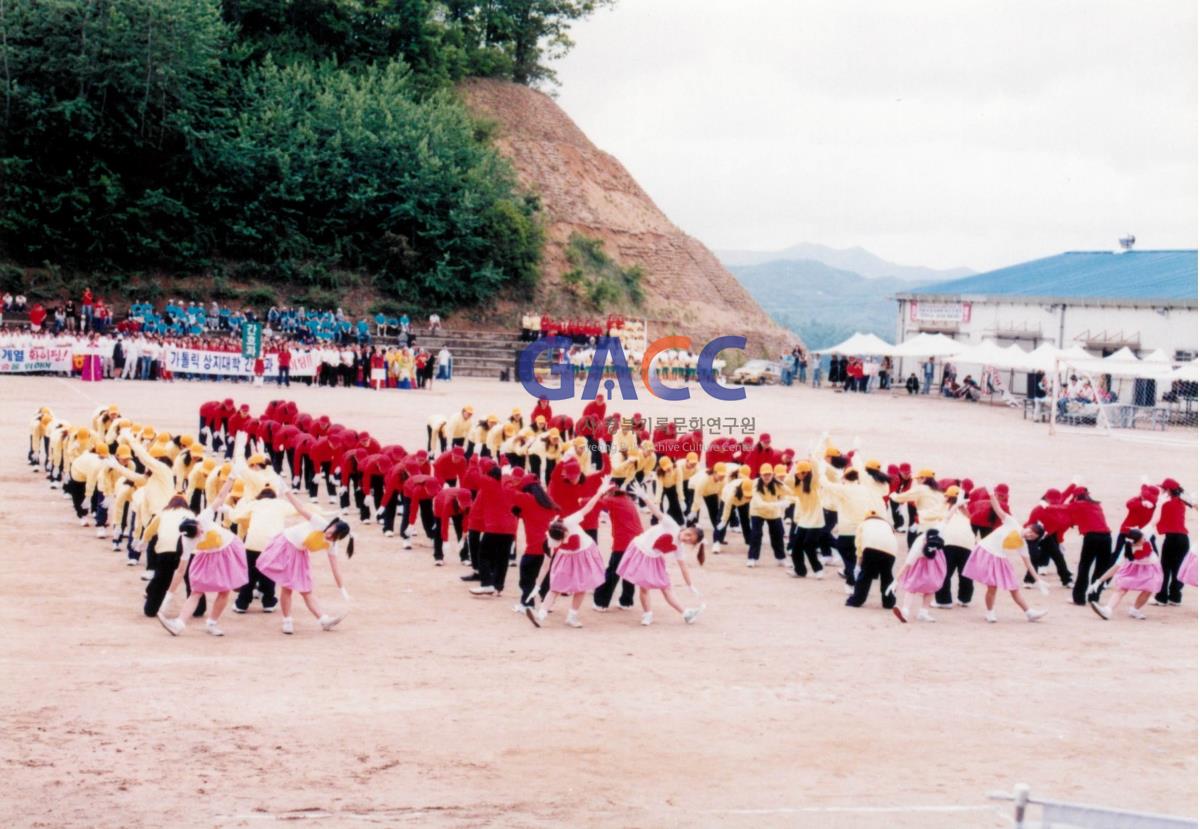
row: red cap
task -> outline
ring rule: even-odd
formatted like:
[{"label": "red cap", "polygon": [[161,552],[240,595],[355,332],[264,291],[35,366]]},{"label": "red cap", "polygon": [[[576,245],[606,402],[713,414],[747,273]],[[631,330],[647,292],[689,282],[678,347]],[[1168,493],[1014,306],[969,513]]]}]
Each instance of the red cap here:
[{"label": "red cap", "polygon": [[1004,494],[1009,494],[1009,486],[1005,483],[1000,483],[995,486],[995,491],[998,496]]},{"label": "red cap", "polygon": [[903,476],[911,476],[912,469],[909,463],[905,462],[900,464],[898,469],[899,473]]},{"label": "red cap", "polygon": [[1173,478],[1166,478],[1161,484],[1161,488],[1164,490],[1169,491],[1177,489],[1182,489],[1181,485]]},{"label": "red cap", "polygon": [[1051,487],[1045,491],[1042,496],[1042,500],[1046,501],[1047,503],[1056,505],[1061,503],[1062,499],[1062,495],[1060,491]]},{"label": "red cap", "polygon": [[569,479],[574,479],[578,477],[581,471],[580,465],[577,459],[573,457],[570,457],[561,462],[560,466],[565,477]]}]

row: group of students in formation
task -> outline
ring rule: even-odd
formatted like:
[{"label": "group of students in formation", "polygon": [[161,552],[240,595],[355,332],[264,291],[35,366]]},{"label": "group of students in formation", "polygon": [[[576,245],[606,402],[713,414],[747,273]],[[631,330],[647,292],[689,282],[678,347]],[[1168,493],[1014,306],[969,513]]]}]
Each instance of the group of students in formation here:
[{"label": "group of students in formation", "polygon": [[293,599],[297,592],[323,631],[333,630],[346,615],[325,613],[314,592],[310,555],[324,552],[343,599],[350,600],[339,564],[340,551],[353,557],[354,545],[350,526],[336,514],[323,514],[295,495],[260,453],[249,449],[249,433],[232,436],[228,456],[217,455],[191,434],[172,435],[124,417],[116,405],[97,409],[85,424],[70,423],[45,406],[38,410],[31,425],[28,461],[35,472],[44,472],[51,486],[70,498],[79,525],[95,524],[97,538],[111,538],[114,551],[126,550],[126,564],[135,568],[145,556],[143,613],[158,620],[171,635],[183,634],[189,618],[203,617],[208,635],[224,636],[218,622],[232,599],[234,613],[245,614],[257,597],[265,614],[282,610],[282,633],[294,634]]},{"label": "group of students in formation", "polygon": [[[877,581],[881,602],[900,621],[934,621],[934,608],[971,607],[976,584],[984,588],[985,620],[996,622],[996,595],[1006,591],[1030,622],[1046,614],[1026,604],[1022,586],[1049,592],[1041,576],[1052,569],[1075,602],[1110,620],[1128,592],[1135,594],[1127,615],[1142,620],[1147,603],[1168,607],[1181,604],[1183,585],[1196,586],[1196,554],[1190,550],[1185,510],[1195,508],[1175,479],[1143,484],[1127,502],[1115,539],[1104,508],[1081,481],[1046,490],[1023,521],[1013,516],[1005,483],[988,486],[866,457],[857,445],[844,453],[823,434],[804,454],[774,447],[769,436],[704,440],[701,433],[679,434],[669,421],[652,431],[643,417],[620,418],[599,395],[576,420],[539,399],[528,419],[518,407],[505,418],[477,415],[472,407],[428,418],[423,449],[383,444],[368,433],[301,411],[293,401],[273,400],[259,416],[228,399],[200,406],[197,437],[167,434],[132,422],[113,407],[98,409],[86,426],[68,424],[44,407],[32,421],[28,461],[71,497],[80,523],[93,522],[134,565],[147,556],[145,612],[178,635],[190,614],[204,615],[211,634],[232,595],[235,612],[245,613],[257,598],[266,613],[282,605],[284,633],[293,633],[292,596],[297,591],[324,630],[345,618],[324,613],[314,594],[309,555],[325,550],[335,583],[347,598],[337,552],[354,553],[346,516],[353,512],[410,550],[418,521],[440,567],[451,544],[470,571],[461,577],[473,597],[501,597],[514,566],[519,594],[512,608],[540,627],[561,596],[569,600],[565,624],[581,628],[580,612],[590,593],[593,611],[641,609],[641,624],[652,624],[654,591],[690,625],[705,606],[685,607],[674,587],[671,561],[690,595],[701,596],[689,563],[705,563],[707,518],[713,554],[720,554],[735,527],[745,544],[747,567],[757,567],[765,545],[790,576],[822,578],[831,566],[845,583],[846,606],[863,607]],[[1072,574],[1062,548],[1072,531],[1082,538],[1076,573]],[[607,562],[598,546],[601,517],[611,525]],[[183,583],[187,594],[174,616],[162,609]],[[331,514],[318,512],[323,490]]]}]

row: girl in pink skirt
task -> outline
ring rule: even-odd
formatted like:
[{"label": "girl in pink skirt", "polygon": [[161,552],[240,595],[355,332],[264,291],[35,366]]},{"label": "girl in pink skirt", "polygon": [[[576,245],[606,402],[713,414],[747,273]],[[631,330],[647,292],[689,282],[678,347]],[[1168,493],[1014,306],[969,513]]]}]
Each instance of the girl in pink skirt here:
[{"label": "girl in pink skirt", "polygon": [[1197,556],[1195,551],[1190,551],[1186,557],[1178,572],[1178,577],[1181,582],[1190,586],[1197,587]]},{"label": "girl in pink skirt", "polygon": [[186,571],[191,590],[178,615],[171,619],[161,608],[156,618],[172,636],[177,636],[186,629],[186,619],[190,618],[206,593],[217,593],[206,622],[207,633],[218,637],[224,635],[217,623],[229,600],[231,592],[249,581],[245,550],[240,539],[217,523],[215,517],[233,487],[234,480],[229,479],[213,502],[195,519],[186,519],[180,523],[180,536],[183,553],[168,590],[169,596],[175,592]]},{"label": "girl in pink skirt", "polygon": [[258,571],[281,587],[280,599],[283,615],[282,632],[289,635],[295,632],[291,614],[293,591],[299,592],[305,604],[324,630],[329,631],[344,619],[346,612],[332,616],[323,613],[314,595],[310,561],[310,555],[325,551],[335,583],[346,600],[350,598],[342,579],[337,558],[338,542],[346,540],[346,558],[351,558],[354,553],[354,543],[348,524],[337,517],[330,519],[313,512],[290,491],[285,491],[284,495],[304,521],[281,532],[268,542],[257,562]]},{"label": "girl in pink skirt", "polygon": [[605,494],[613,489],[607,476],[602,481],[595,494],[579,510],[564,518],[557,519],[548,526],[547,535],[551,558],[549,579],[551,594],[546,604],[534,612],[532,608],[526,608],[526,615],[537,627],[544,620],[558,595],[571,595],[571,605],[565,622],[568,627],[581,628],[578,612],[586,595],[606,582],[605,564],[595,541],[580,526],[583,519]]},{"label": "girl in pink skirt", "polygon": [[703,612],[704,606],[685,609],[674,596],[666,564],[666,556],[672,556],[677,562],[684,581],[693,593],[699,597],[699,592],[693,583],[685,559],[683,546],[696,547],[698,560],[703,561],[703,530],[693,526],[682,528],[660,510],[656,501],[644,485],[631,489],[658,521],[631,541],[617,570],[620,577],[638,586],[639,598],[643,611],[641,625],[652,625],[653,617],[650,602],[650,590],[659,590],[669,606],[681,614],[686,623],[691,624]]},{"label": "girl in pink skirt", "polygon": [[[1094,612],[1104,620],[1110,619],[1125,595],[1130,592],[1138,593],[1133,605],[1127,613],[1131,618],[1141,620],[1147,619],[1141,609],[1161,587],[1163,582],[1163,571],[1154,541],[1147,541],[1140,529],[1126,529],[1124,549],[1119,551],[1116,563],[1103,575],[1094,582],[1093,587],[1097,588],[1110,579],[1114,579],[1115,597],[1105,606],[1094,600],[1089,603]],[[1096,595],[1090,586],[1088,595]]]},{"label": "girl in pink skirt", "polygon": [[909,619],[908,604],[912,596],[920,596],[921,606],[917,614],[917,620],[925,622],[935,622],[930,610],[935,595],[941,588],[947,572],[947,565],[944,553],[944,542],[938,528],[931,528],[915,540],[897,577],[906,594],[903,605],[892,607],[894,615],[904,624]]},{"label": "girl in pink skirt", "polygon": [[994,608],[997,590],[1002,589],[1010,593],[1015,603],[1023,610],[1028,621],[1033,622],[1045,616],[1047,611],[1030,608],[1021,595],[1021,586],[1008,557],[1016,555],[1044,595],[1049,589],[1038,576],[1030,560],[1026,542],[1039,540],[1044,533],[1043,527],[1037,522],[1023,528],[1003,508],[993,492],[990,496],[992,508],[1000,523],[996,529],[980,539],[963,569],[962,575],[986,586],[985,599],[987,622],[994,623],[997,619]]}]

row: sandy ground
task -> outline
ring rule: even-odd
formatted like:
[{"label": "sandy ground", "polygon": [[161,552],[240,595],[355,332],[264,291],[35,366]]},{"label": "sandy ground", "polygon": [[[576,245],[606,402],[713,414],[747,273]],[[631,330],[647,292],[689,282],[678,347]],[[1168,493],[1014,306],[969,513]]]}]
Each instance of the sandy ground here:
[{"label": "sandy ground", "polygon": [[[83,420],[97,403],[115,402],[138,421],[176,432],[193,430],[200,401],[230,394],[260,410],[276,391],[195,383],[90,385],[53,379],[4,377],[0,513],[4,788],[0,826],[259,826],[290,819],[326,826],[840,826],[1002,827],[1012,811],[986,795],[1024,781],[1046,797],[1195,816],[1197,788],[1197,627],[1195,592],[1187,590],[1183,608],[1148,608],[1149,621],[1101,621],[1056,587],[1048,598],[1027,594],[1051,613],[1041,624],[1027,624],[1007,599],[1000,604],[1001,623],[989,627],[980,608],[941,612],[937,625],[900,625],[878,605],[848,610],[838,581],[794,580],[775,567],[744,568],[741,545],[711,561],[700,575],[708,610],[689,628],[660,606],[656,625],[643,629],[631,613],[585,614],[583,631],[563,628],[561,610],[542,631],[510,612],[511,600],[471,600],[458,580],[460,565],[435,569],[425,544],[410,552],[369,530],[347,572],[356,605],[343,626],[326,634],[299,610],[295,637],[280,636],[278,616],[226,614],[224,640],[193,629],[176,640],[141,615],[138,571],[70,519],[69,503],[24,466],[26,422],[38,404]],[[780,445],[804,447],[826,426],[844,446],[859,434],[865,452],[888,463],[906,460],[985,483],[1007,481],[1022,515],[1042,489],[1081,473],[1105,503],[1114,526],[1141,476],[1174,475],[1196,491],[1195,432],[1124,441],[1087,432],[1050,437],[1010,411],[936,401],[861,397],[802,389],[755,389],[744,403],[639,404],[647,415],[748,415]],[[425,416],[473,402],[480,413],[532,402],[518,386],[463,380],[426,394],[291,388],[301,407],[415,446],[423,439]],[[336,596],[327,569],[318,571],[318,590],[332,606]]]}]

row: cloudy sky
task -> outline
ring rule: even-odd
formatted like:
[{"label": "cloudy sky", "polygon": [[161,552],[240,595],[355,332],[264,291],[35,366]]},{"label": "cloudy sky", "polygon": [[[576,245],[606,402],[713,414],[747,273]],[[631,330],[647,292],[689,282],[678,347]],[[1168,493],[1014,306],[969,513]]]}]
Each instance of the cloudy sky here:
[{"label": "cloudy sky", "polygon": [[674,222],[713,248],[779,249],[800,241],[863,247],[902,264],[985,269],[1071,249],[1107,249],[1126,231],[1137,234],[1139,249],[1197,246],[1197,5],[1195,0],[991,0],[925,0],[905,2],[842,0],[618,0],[617,6],[575,26],[576,50],[555,65],[561,81],[557,100],[598,146],[619,158]]}]

